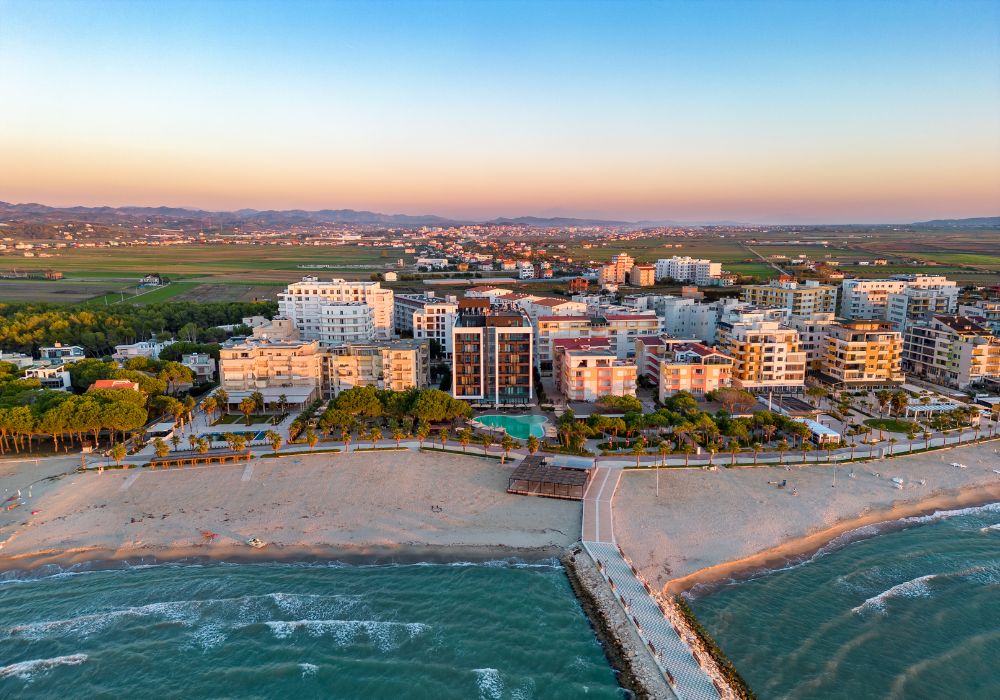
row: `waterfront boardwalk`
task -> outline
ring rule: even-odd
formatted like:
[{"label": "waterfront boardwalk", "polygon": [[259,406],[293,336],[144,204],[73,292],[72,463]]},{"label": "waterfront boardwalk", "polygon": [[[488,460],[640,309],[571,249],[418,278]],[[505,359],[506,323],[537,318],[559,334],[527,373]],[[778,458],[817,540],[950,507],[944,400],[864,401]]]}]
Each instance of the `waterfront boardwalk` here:
[{"label": "waterfront boardwalk", "polygon": [[590,481],[584,501],[582,533],[583,545],[594,560],[612,591],[676,695],[681,700],[719,700],[722,695],[711,678],[694,657],[691,650],[653,597],[649,588],[626,559],[614,539],[613,518],[613,496],[623,472],[619,468],[598,467]]}]

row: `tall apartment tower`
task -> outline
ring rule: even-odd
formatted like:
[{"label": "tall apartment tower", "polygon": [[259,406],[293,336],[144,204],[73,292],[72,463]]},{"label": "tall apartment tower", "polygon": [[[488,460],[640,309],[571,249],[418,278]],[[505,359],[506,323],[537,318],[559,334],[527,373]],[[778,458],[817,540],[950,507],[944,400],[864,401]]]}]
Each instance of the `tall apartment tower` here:
[{"label": "tall apartment tower", "polygon": [[[307,276],[278,295],[279,315],[291,319],[300,332],[301,340],[319,340],[323,346],[333,346],[343,342],[352,342],[376,339],[391,339],[394,329],[394,315],[393,290],[381,288],[380,282],[333,279],[328,282],[320,282],[317,277]],[[338,310],[324,313],[323,306],[338,305]],[[371,311],[349,309],[353,305],[366,305]],[[371,331],[365,328],[370,323]]]},{"label": "tall apartment tower", "polygon": [[517,311],[490,311],[486,313],[471,313],[460,315],[452,333],[452,395],[458,399],[499,404],[526,404],[531,402],[534,394],[533,379],[533,329],[527,317]]}]

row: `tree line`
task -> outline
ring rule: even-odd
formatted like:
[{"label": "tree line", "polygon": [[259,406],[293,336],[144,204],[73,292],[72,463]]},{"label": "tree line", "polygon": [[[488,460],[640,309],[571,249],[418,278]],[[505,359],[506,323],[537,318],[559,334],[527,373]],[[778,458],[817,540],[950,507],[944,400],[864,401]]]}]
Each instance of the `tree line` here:
[{"label": "tree line", "polygon": [[101,356],[110,354],[116,345],[132,343],[156,337],[177,336],[188,342],[216,343],[224,340],[229,334],[217,328],[223,325],[239,324],[243,317],[254,315],[270,317],[277,313],[277,302],[223,302],[201,303],[176,301],[144,305],[134,304],[118,304],[106,307],[33,303],[0,303],[0,349],[35,354],[40,347],[53,345],[58,342],[67,345],[79,345],[85,349],[88,355]]}]

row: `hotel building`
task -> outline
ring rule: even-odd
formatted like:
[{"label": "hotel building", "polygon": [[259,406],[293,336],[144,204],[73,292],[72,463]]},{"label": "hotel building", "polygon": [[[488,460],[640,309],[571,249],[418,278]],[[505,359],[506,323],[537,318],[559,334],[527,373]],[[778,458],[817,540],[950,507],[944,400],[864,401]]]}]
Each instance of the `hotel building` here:
[{"label": "hotel building", "polygon": [[491,309],[487,312],[462,314],[453,330],[452,395],[459,399],[497,404],[529,404],[533,398],[533,330],[527,316],[515,311],[495,311]]}]

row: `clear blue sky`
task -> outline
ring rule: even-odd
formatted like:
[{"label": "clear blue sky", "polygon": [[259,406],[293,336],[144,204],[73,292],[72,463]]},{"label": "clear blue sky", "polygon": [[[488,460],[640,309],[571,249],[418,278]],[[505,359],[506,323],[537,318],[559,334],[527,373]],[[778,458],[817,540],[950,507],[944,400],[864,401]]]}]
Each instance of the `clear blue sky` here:
[{"label": "clear blue sky", "polygon": [[761,221],[902,221],[933,217],[1000,215],[1000,2],[329,2],[60,2],[0,0],[0,152],[8,154],[0,171],[0,199],[65,204],[166,204],[221,208],[342,207],[468,216],[577,214],[627,218],[730,219]]}]

